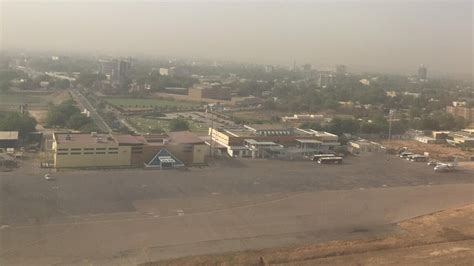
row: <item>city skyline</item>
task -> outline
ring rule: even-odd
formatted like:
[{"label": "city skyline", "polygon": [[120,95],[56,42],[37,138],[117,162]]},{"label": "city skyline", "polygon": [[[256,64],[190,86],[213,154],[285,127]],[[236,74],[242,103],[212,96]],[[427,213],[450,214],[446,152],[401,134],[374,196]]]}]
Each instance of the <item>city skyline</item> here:
[{"label": "city skyline", "polygon": [[371,1],[328,2],[324,1],[300,1],[291,5],[283,2],[261,1],[257,3],[225,1],[203,2],[193,3],[182,1],[178,3],[165,2],[115,3],[98,1],[87,4],[79,2],[67,3],[43,1],[35,2],[20,2],[6,1],[2,7],[2,20],[1,49],[6,50],[55,51],[65,53],[105,54],[127,56],[146,56],[206,58],[217,60],[278,65],[293,65],[294,60],[299,65],[309,63],[322,70],[340,64],[347,65],[353,71],[375,71],[408,74],[416,73],[418,65],[423,64],[428,67],[431,76],[442,73],[472,76],[472,5],[470,1],[441,2],[411,1],[378,3]]}]

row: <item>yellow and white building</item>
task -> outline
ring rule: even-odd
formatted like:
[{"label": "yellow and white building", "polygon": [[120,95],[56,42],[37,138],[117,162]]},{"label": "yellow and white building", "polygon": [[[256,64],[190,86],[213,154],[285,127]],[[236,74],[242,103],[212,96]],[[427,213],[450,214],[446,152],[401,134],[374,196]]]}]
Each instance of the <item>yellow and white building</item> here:
[{"label": "yellow and white building", "polygon": [[52,147],[53,151],[54,167],[59,168],[99,167],[123,167],[130,166],[131,162],[131,146],[120,146],[118,142],[109,134],[99,134],[93,133],[89,134],[79,133],[53,133],[53,143]]}]

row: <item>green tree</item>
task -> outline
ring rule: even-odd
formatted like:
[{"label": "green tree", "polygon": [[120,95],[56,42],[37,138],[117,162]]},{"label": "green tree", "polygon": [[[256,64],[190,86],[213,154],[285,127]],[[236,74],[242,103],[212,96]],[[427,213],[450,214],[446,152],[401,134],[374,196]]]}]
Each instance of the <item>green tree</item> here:
[{"label": "green tree", "polygon": [[83,114],[79,113],[72,115],[68,120],[66,124],[67,127],[69,128],[76,129],[76,130],[80,129],[87,124],[93,124],[92,119]]},{"label": "green tree", "polygon": [[35,131],[36,126],[37,122],[34,118],[28,115],[24,115],[16,112],[0,112],[0,131],[19,131],[20,137],[26,137],[27,134]]},{"label": "green tree", "polygon": [[170,131],[180,131],[189,130],[189,123],[185,120],[181,118],[176,118],[171,120],[169,125]]}]

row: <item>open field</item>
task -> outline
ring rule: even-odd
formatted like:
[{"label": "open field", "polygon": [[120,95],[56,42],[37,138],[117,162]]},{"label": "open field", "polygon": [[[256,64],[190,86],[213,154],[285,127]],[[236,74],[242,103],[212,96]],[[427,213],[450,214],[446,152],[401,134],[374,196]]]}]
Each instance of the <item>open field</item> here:
[{"label": "open field", "polygon": [[27,104],[30,109],[38,108],[43,109],[50,103],[57,104],[65,100],[69,99],[69,95],[67,91],[55,91],[53,92],[39,92],[35,93],[29,92],[12,92],[0,94],[0,110],[18,110],[20,104]]},{"label": "open field", "polygon": [[473,202],[474,176],[473,171],[463,170],[450,173],[434,173],[431,167],[383,154],[370,154],[357,157],[348,157],[342,165],[320,165],[309,161],[239,160],[224,158],[213,160],[210,167],[192,168],[186,171],[114,170],[52,172],[57,181],[45,181],[41,176],[49,170],[37,168],[37,162],[25,161],[19,169],[0,175],[0,264],[73,265],[134,265],[145,262],[195,255],[319,243],[335,240],[351,240],[370,237],[381,237],[399,231],[394,224],[409,218]]},{"label": "open field", "polygon": [[[157,118],[147,118],[136,116],[126,118],[131,124],[141,132],[146,133],[161,132],[159,131],[170,132],[169,123],[170,125],[169,119]],[[183,118],[188,122],[190,127],[190,131],[198,133],[206,133],[208,129],[204,124],[200,123],[188,118]]]},{"label": "open field", "polygon": [[474,151],[463,151],[459,148],[453,147],[446,144],[427,144],[423,143],[413,140],[391,140],[390,142],[386,141],[382,141],[383,145],[388,148],[392,148],[398,150],[399,148],[406,147],[411,151],[417,153],[423,154],[424,152],[428,152],[432,158],[441,160],[445,160],[449,158],[458,157],[467,158],[474,155]]},{"label": "open field", "polygon": [[191,102],[178,101],[161,99],[152,99],[130,98],[107,98],[106,101],[111,104],[116,106],[131,109],[135,108],[139,109],[160,107],[158,108],[171,108],[169,107],[178,108],[184,107],[186,108],[200,106],[200,104]]},{"label": "open field", "polygon": [[265,122],[272,122],[272,118],[279,117],[287,115],[287,113],[271,111],[262,110],[258,110],[256,111],[241,111],[229,113],[229,115],[244,120],[253,121],[257,120]]},{"label": "open field", "polygon": [[297,246],[293,247],[251,251],[213,255],[200,256],[143,264],[143,266],[172,265],[260,265],[262,258],[267,264],[290,265],[348,265],[352,264],[373,265],[389,264],[396,265],[411,265],[415,264],[434,265],[446,265],[450,264],[467,265],[474,261],[474,225],[472,221],[474,214],[474,204],[463,207],[442,211],[403,221],[398,224],[402,231],[382,238],[375,238],[347,241],[334,241],[322,244]]}]

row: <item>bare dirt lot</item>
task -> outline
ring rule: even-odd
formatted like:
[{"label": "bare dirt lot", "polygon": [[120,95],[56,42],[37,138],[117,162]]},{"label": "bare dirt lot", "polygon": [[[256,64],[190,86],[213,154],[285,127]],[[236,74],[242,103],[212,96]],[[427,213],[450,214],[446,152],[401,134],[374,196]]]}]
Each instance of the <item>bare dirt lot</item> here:
[{"label": "bare dirt lot", "polygon": [[445,144],[427,144],[412,140],[392,140],[389,142],[384,140],[382,143],[385,147],[390,148],[397,150],[403,147],[407,147],[411,151],[417,153],[423,154],[424,152],[428,152],[432,158],[442,160],[446,160],[450,158],[456,157],[467,158],[474,155],[474,152],[463,151],[459,148],[449,146]]},{"label": "bare dirt lot", "polygon": [[230,253],[219,255],[190,257],[174,260],[146,263],[142,266],[169,265],[259,265],[264,263],[270,265],[396,265],[470,265],[474,259],[474,204],[468,206],[447,210],[406,220],[397,224],[402,231],[386,237],[348,241],[336,241],[315,245],[306,245],[294,247]]}]

